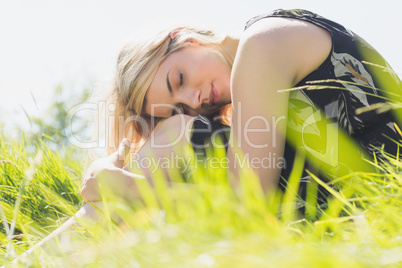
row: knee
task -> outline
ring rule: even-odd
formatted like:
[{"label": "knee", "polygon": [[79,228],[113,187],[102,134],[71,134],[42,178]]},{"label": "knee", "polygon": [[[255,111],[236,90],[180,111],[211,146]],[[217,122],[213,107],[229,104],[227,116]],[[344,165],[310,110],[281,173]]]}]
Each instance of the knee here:
[{"label": "knee", "polygon": [[180,114],[168,118],[159,123],[155,129],[154,128],[153,137],[155,138],[172,141],[172,140],[179,141],[187,141],[189,144],[192,127],[195,117],[191,116]]}]

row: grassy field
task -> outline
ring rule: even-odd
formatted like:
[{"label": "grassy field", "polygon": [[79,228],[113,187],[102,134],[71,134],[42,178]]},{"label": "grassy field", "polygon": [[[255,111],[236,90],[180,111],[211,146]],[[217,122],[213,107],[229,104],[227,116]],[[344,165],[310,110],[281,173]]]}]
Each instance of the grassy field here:
[{"label": "grassy field", "polygon": [[[23,267],[190,267],[402,267],[402,177],[399,170],[402,166],[402,162],[396,158],[392,163],[378,168],[380,172],[372,174],[353,174],[340,180],[352,180],[354,184],[346,184],[325,206],[314,208],[310,207],[305,216],[300,216],[296,207],[300,201],[293,190],[282,194],[263,195],[255,176],[246,173],[241,176],[242,192],[236,192],[222,179],[224,170],[213,171],[197,169],[189,183],[179,183],[172,187],[167,187],[162,175],[154,175],[155,189],[143,181],[138,184],[143,200],[128,205],[117,200],[110,200],[106,205],[105,224],[88,224],[77,230],[70,240],[60,242],[56,247],[63,248],[64,252],[39,250],[32,258],[22,259],[19,264]],[[0,136],[0,185],[1,189],[0,210],[1,222],[0,243],[1,265],[6,264],[47,235],[75,213],[82,205],[79,193],[83,166],[83,161],[67,150],[62,156],[49,149],[44,142],[28,144],[23,140],[5,140]],[[108,216],[111,210],[115,211],[123,221],[116,225]],[[294,168],[294,178],[298,171]],[[292,186],[297,187],[297,179]],[[317,178],[317,183],[323,183]]]}]

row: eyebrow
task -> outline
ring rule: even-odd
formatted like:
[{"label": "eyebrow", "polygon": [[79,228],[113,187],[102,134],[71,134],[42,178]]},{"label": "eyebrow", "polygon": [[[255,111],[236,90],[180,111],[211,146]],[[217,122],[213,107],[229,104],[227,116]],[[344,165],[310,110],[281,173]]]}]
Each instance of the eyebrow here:
[{"label": "eyebrow", "polygon": [[167,87],[169,91],[171,96],[173,96],[173,92],[172,87],[169,80],[169,71],[171,70],[169,70],[166,77]]}]

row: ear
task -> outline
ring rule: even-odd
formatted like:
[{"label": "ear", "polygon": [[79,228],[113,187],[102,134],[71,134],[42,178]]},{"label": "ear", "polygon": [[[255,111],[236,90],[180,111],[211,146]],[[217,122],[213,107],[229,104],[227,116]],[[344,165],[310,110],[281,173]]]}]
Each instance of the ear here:
[{"label": "ear", "polygon": [[[181,31],[182,33],[188,31],[185,29],[179,29],[172,31],[169,35],[171,40],[173,40]],[[199,43],[198,41],[192,38],[187,38],[185,42],[192,43],[190,44],[198,45]]]},{"label": "ear", "polygon": [[170,39],[174,39],[180,31],[181,30],[175,30],[171,32],[170,32],[169,36],[170,34]]}]

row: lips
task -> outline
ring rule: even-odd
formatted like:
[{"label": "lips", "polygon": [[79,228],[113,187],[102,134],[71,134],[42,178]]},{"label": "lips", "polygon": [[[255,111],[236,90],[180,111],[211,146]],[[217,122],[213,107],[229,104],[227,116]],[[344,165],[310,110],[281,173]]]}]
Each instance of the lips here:
[{"label": "lips", "polygon": [[213,105],[219,102],[220,98],[218,91],[216,89],[212,83],[211,85],[211,89],[209,97],[209,104],[212,105]]}]

